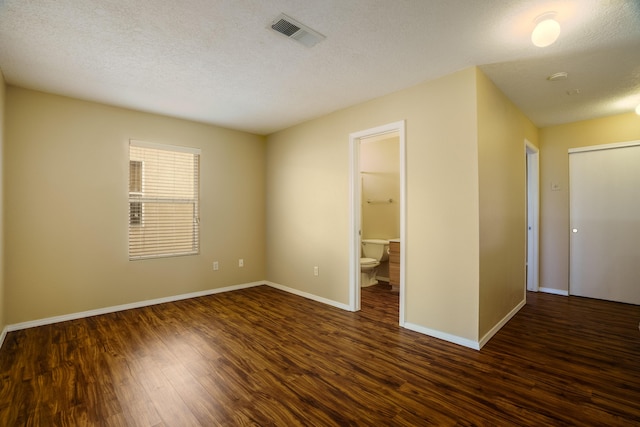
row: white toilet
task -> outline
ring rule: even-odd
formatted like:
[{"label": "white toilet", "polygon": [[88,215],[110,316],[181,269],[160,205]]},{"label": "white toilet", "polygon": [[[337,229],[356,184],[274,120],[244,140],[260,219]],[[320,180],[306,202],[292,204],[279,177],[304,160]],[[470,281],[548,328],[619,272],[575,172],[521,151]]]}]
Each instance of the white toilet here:
[{"label": "white toilet", "polygon": [[381,263],[379,262],[388,260],[389,241],[380,239],[364,239],[361,241],[362,253],[362,258],[360,259],[361,277],[361,287],[366,287],[378,284],[378,282],[376,278],[377,268]]}]

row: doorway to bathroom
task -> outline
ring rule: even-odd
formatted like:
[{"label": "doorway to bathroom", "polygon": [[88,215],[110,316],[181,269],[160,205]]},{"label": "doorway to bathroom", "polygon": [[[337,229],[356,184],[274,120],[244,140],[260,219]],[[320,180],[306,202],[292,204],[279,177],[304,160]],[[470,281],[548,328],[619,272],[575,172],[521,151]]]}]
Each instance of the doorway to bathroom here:
[{"label": "doorway to bathroom", "polygon": [[[399,295],[398,310],[399,325],[404,326],[405,290],[405,261],[406,255],[405,242],[406,194],[405,121],[400,121],[381,126],[356,132],[350,134],[350,251],[350,276],[349,285],[350,289],[349,306],[352,311],[359,311],[361,307],[361,282],[363,273],[360,262],[362,254],[361,244],[362,239],[385,240],[393,240],[400,253],[395,259],[399,259],[399,275],[397,289]],[[377,277],[389,282],[391,273],[387,263],[383,262]],[[392,153],[384,150],[391,150],[395,147],[396,152]]]}]

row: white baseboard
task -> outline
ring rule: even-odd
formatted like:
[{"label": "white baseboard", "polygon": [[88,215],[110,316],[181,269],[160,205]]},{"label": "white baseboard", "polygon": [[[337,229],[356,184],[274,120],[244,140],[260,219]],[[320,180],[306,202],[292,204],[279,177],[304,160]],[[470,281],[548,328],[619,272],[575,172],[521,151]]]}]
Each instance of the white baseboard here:
[{"label": "white baseboard", "polygon": [[411,323],[407,322],[403,325],[407,329],[450,342],[456,344],[460,345],[476,350],[480,349],[479,343],[475,341],[465,338],[435,330]]},{"label": "white baseboard", "polygon": [[244,289],[266,284],[264,281],[255,282],[202,291],[148,300],[108,307],[63,315],[30,321],[5,326],[5,332],[9,332],[66,321],[72,320],[137,308],[192,298]]},{"label": "white baseboard", "polygon": [[8,327],[5,326],[0,334],[0,348],[1,348],[3,344],[5,339],[8,332]]},{"label": "white baseboard", "polygon": [[0,336],[0,349],[8,332],[15,331],[67,321],[132,309],[181,300],[249,288],[262,285],[266,285],[293,294],[338,308],[349,311],[349,306],[335,301],[304,292],[268,281],[259,281],[248,283],[178,295],[142,301],[92,310],[51,317],[13,324],[5,326]]},{"label": "white baseboard", "polygon": [[341,309],[348,311],[351,311],[349,305],[345,304],[321,297],[279,284],[272,282],[266,281],[265,284],[274,288],[299,296],[315,301],[322,303]]},{"label": "white baseboard", "polygon": [[523,300],[512,310],[499,322],[488,332],[485,334],[479,342],[479,347],[482,348],[498,331],[526,305],[526,300]]},{"label": "white baseboard", "polygon": [[475,350],[479,350],[526,304],[526,301],[523,300],[509,313],[486,334],[483,337],[480,341],[476,341],[450,334],[435,330],[411,323],[405,323],[404,327],[410,330],[450,342],[456,344],[464,346]]},{"label": "white baseboard", "polygon": [[538,291],[541,292],[565,296],[569,296],[569,294],[568,290],[561,290],[552,288],[540,287],[539,287]]},{"label": "white baseboard", "polygon": [[[249,283],[190,293],[131,303],[46,318],[9,325],[5,326],[0,336],[0,349],[8,332],[73,320],[121,311],[192,298],[250,288],[256,286],[265,285],[299,296],[347,311],[351,311],[349,305],[315,295],[269,281],[259,281]],[[428,328],[419,325],[406,322],[402,326],[410,330],[473,349],[478,350],[525,305],[523,301],[487,334],[479,342]],[[541,292],[546,288],[540,288]]]}]

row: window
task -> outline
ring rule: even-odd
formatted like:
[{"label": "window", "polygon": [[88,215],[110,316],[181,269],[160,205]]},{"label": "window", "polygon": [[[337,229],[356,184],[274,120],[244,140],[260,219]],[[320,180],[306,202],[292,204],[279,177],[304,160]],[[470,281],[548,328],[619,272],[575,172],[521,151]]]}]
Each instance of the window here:
[{"label": "window", "polygon": [[142,203],[138,200],[142,195],[142,161],[130,160],[129,165],[129,212],[130,216],[129,221],[129,225],[141,225],[142,221]]},{"label": "window", "polygon": [[200,150],[184,147],[170,146],[131,140],[129,147],[129,260],[199,254],[199,164]]}]

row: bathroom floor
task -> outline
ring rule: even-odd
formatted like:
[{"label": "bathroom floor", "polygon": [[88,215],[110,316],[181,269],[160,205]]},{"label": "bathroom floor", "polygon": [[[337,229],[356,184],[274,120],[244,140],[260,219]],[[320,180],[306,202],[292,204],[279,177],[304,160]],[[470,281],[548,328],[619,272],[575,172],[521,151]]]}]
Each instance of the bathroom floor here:
[{"label": "bathroom floor", "polygon": [[361,289],[364,291],[369,291],[377,293],[392,293],[392,287],[388,282],[378,281],[380,282],[376,285],[371,286],[363,288]]}]

